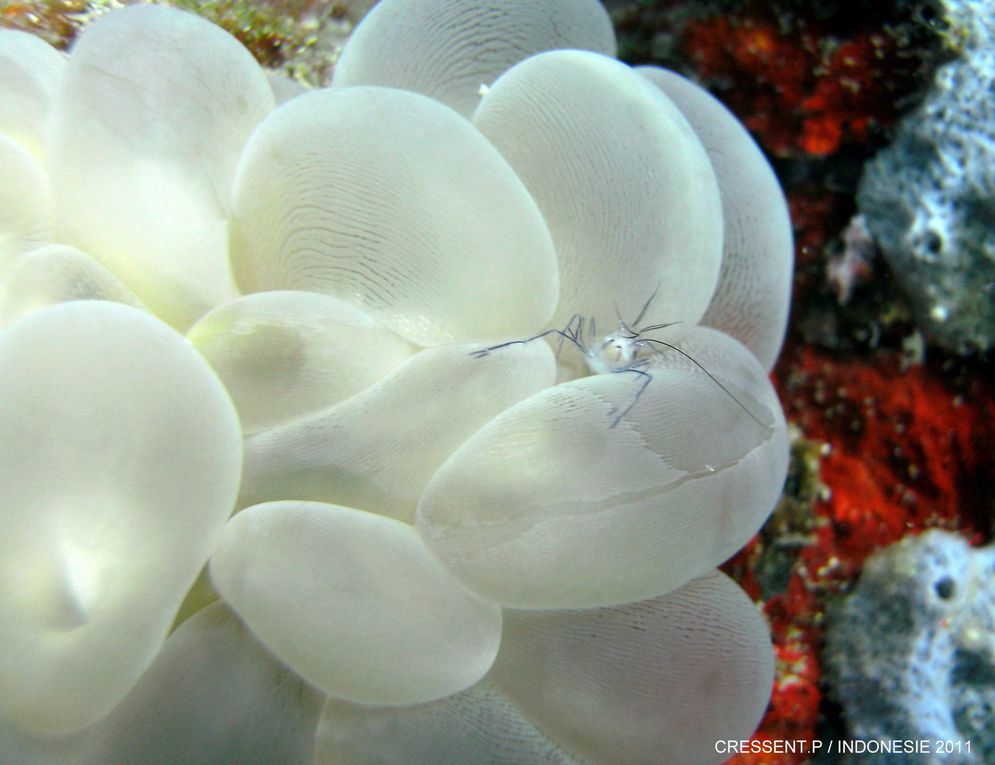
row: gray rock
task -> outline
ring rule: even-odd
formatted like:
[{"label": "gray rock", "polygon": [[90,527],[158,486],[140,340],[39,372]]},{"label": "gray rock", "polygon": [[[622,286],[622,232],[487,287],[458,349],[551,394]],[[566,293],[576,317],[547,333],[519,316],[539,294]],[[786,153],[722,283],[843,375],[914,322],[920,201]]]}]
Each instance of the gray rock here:
[{"label": "gray rock", "polygon": [[841,704],[851,737],[868,741],[929,740],[929,755],[855,755],[852,762],[868,765],[902,762],[911,765],[981,765],[995,761],[995,547],[971,548],[960,535],[938,530],[907,538],[868,559],[857,589],[830,614],[826,635],[825,664],[834,695]]},{"label": "gray rock", "polygon": [[991,348],[995,342],[995,96],[995,11],[990,0],[942,0],[943,12],[950,26],[948,36],[958,44],[961,56],[940,68],[925,102],[899,124],[893,144],[867,163],[858,193],[858,205],[897,278],[915,308],[921,328],[933,341],[961,353]]}]

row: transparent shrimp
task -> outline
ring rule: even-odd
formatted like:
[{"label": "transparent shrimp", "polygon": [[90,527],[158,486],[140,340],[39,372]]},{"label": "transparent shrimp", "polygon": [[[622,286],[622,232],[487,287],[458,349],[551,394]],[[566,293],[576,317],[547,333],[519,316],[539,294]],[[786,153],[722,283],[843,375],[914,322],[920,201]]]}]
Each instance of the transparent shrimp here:
[{"label": "transparent shrimp", "polygon": [[680,354],[706,375],[753,420],[767,430],[771,427],[754,415],[720,380],[689,354],[674,344],[646,335],[680,323],[673,322],[639,326],[657,293],[658,287],[643,306],[631,326],[620,317],[616,332],[598,338],[595,320],[576,313],[564,328],[546,330],[526,339],[510,341],[471,352],[471,357],[482,358],[495,351],[515,345],[524,345],[556,334],[560,339],[557,358],[561,353],[564,342],[568,342],[583,354],[588,370],[593,374],[631,374],[636,376],[638,388],[626,406],[613,409],[609,414],[612,419],[609,428],[615,428],[621,420],[635,405],[653,379],[651,370],[654,362],[669,350]]}]

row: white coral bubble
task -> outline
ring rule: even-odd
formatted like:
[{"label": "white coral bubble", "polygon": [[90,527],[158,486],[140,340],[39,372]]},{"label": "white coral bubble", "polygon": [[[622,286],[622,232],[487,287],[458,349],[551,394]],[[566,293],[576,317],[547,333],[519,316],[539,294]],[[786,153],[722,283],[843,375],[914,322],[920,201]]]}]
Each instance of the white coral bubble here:
[{"label": "white coral bubble", "polygon": [[622,63],[596,53],[560,50],[536,55],[511,68],[487,91],[473,117],[474,124],[496,145],[535,198],[550,229],[560,264],[560,301],[551,326],[562,327],[578,311],[605,325],[619,316],[631,319],[655,291],[654,309],[667,312],[656,321],[680,322],[682,327],[693,326],[704,312],[715,287],[722,256],[722,216],[718,186],[707,154],[684,116],[663,93]]},{"label": "white coral bubble", "polygon": [[19,142],[39,161],[44,161],[52,106],[66,63],[65,56],[36,36],[14,30],[0,29],[0,92],[4,93],[0,101],[0,132]]},{"label": "white coral bubble", "polygon": [[150,315],[127,306],[101,301],[82,301],[50,307],[14,322],[0,333],[0,449],[0,643],[5,646],[0,659],[0,714],[29,730],[57,732],[82,727],[99,719],[124,696],[157,654],[182,599],[210,553],[233,506],[241,465],[241,439],[234,407],[213,372],[182,337]]},{"label": "white coral bubble", "polygon": [[688,763],[716,765],[727,758],[715,748],[718,740],[748,738],[764,712],[772,685],[774,664],[767,625],[749,597],[721,572],[711,572],[660,598],[615,607],[579,611],[507,612],[501,653],[492,673],[493,682],[534,724],[568,749],[601,764],[640,765],[647,763]]},{"label": "white coral bubble", "polygon": [[716,751],[715,741],[746,738],[764,711],[773,678],[773,658],[767,628],[759,611],[740,588],[720,572],[712,572],[661,598],[609,608],[544,612],[506,610],[501,651],[489,676],[470,689],[442,700],[416,706],[372,708],[331,699],[325,704],[317,734],[317,765],[462,765],[485,762],[494,765],[547,765],[688,763],[717,765],[726,756]]},{"label": "white coral bubble", "polygon": [[610,18],[598,0],[503,0],[499,5],[463,0],[381,0],[355,30],[337,63],[333,81],[334,86],[378,85],[415,91],[427,95],[469,117],[476,107],[481,85],[488,86],[511,66],[536,53],[559,48],[582,49],[615,56],[616,44]]},{"label": "white coral bubble", "polygon": [[[634,601],[659,595],[714,567],[746,542],[771,510],[782,487],[787,467],[787,441],[784,421],[775,393],[754,355],[730,337],[714,330],[696,327],[683,347],[698,363],[670,350],[648,369],[653,378],[635,403],[643,378],[624,373],[595,375],[549,388],[500,414],[466,441],[435,474],[417,505],[417,527],[434,550],[475,592],[504,605],[526,608],[579,608]],[[632,404],[616,428],[610,427],[613,413]]]},{"label": "white coral bubble", "polygon": [[299,291],[254,293],[226,303],[203,316],[187,335],[218,373],[237,405],[245,432],[250,433],[294,421],[349,398],[383,378],[414,352],[413,347],[397,335],[375,324],[369,316],[351,304],[326,295]]},{"label": "white coral bubble", "polygon": [[701,323],[729,333],[751,349],[768,371],[772,368],[780,351],[787,324],[794,256],[792,229],[786,201],[770,165],[746,129],[730,111],[703,88],[673,72],[656,67],[639,67],[635,71],[657,86],[679,107],[707,151],[719,183],[724,221],[724,250],[719,283]]},{"label": "white coral bubble", "polygon": [[480,763],[491,765],[580,765],[579,761],[566,752],[533,724],[517,707],[486,678],[467,690],[435,702],[399,707],[370,707],[329,699],[323,710],[318,728],[315,765],[466,765]]},{"label": "white coral bubble", "polygon": [[106,300],[141,307],[139,299],[109,271],[87,255],[72,247],[54,244],[30,250],[11,260],[0,274],[0,326],[42,308],[62,302],[81,300]]},{"label": "white coral bubble", "polygon": [[501,609],[474,598],[432,555],[407,523],[349,508],[317,503],[275,501],[243,510],[228,523],[221,544],[211,559],[211,576],[220,593],[273,653],[325,693],[364,704],[400,704],[426,701],[462,690],[482,678],[494,660],[500,639]]},{"label": "white coral bubble", "polygon": [[243,46],[223,30],[191,14],[165,7],[135,6],[98,18],[74,45],[55,104],[49,168],[56,202],[56,234],[61,242],[81,248],[113,271],[162,319],[184,331],[207,310],[237,294],[228,262],[227,220],[234,167],[249,133],[275,104],[265,75]]},{"label": "white coral bubble", "polygon": [[[298,289],[326,293],[355,303],[385,327],[418,344],[427,345],[530,332],[550,318],[558,293],[557,263],[547,228],[533,199],[504,159],[472,125],[450,109],[422,95],[384,88],[359,87],[311,92],[282,105],[254,134],[238,167],[232,225],[232,263],[243,291]],[[512,287],[527,282],[529,290]]]},{"label": "white coral bubble", "polygon": [[273,657],[223,603],[214,603],[191,617],[171,634],[153,663],[127,696],[101,723],[65,736],[33,736],[6,728],[0,720],[0,761],[7,765],[107,765],[111,763],[139,763],[143,765],[176,765],[181,762],[202,765],[311,765],[314,746],[314,727],[325,697],[300,679]]},{"label": "white coral bubble", "polygon": [[508,407],[551,385],[555,376],[553,355],[548,345],[536,343],[518,353],[479,359],[471,357],[472,345],[447,345],[420,351],[378,383],[339,404],[299,420],[254,434],[247,441],[241,505],[289,497],[345,504],[407,521],[413,520],[416,503],[428,481],[448,456],[480,427]]},{"label": "white coral bubble", "polygon": [[52,228],[52,206],[50,182],[41,164],[21,145],[6,135],[0,134],[0,177],[3,181],[0,185],[0,268],[13,256],[43,244],[50,239]]}]

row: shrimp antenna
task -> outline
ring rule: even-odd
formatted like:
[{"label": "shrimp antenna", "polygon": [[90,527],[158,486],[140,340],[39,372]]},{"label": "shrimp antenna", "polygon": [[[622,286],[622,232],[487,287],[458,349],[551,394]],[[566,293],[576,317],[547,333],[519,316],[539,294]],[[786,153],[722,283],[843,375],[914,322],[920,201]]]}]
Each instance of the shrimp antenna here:
[{"label": "shrimp antenna", "polygon": [[577,346],[577,339],[573,328],[575,323],[582,320],[580,314],[575,313],[559,334],[555,357],[559,362],[565,340],[569,339]]},{"label": "shrimp antenna", "polygon": [[638,326],[644,317],[650,305],[655,298],[660,288],[660,284],[659,281],[653,292],[645,303],[637,316],[632,323],[633,326]]},{"label": "shrimp antenna", "polygon": [[646,360],[644,359],[638,364],[621,369],[612,370],[613,373],[631,373],[643,377],[638,390],[628,405],[623,408],[617,407],[612,410],[609,414],[613,419],[608,429],[614,429],[622,419],[635,405],[653,379],[652,375],[644,369]]},{"label": "shrimp antenna", "polygon": [[[525,339],[513,340],[473,351],[469,355],[474,358],[482,358],[488,356],[491,352],[516,345],[526,345],[551,335],[557,335],[559,339],[560,350],[564,341],[569,341],[583,353],[588,356],[589,352],[583,340],[585,321],[583,316],[575,314],[568,324],[561,329],[549,329]],[[559,348],[556,355],[559,356]]]},{"label": "shrimp antenna", "polygon": [[662,329],[679,324],[684,322],[679,320],[670,322],[647,326],[647,327],[638,328],[637,333],[640,334],[651,331]]},{"label": "shrimp antenna", "polygon": [[664,346],[677,352],[690,361],[704,373],[753,420],[762,427],[767,430],[771,430],[771,426],[762,421],[755,415],[721,382],[699,362],[686,352],[680,348],[670,343],[664,341],[651,338],[642,338],[642,342],[649,342]]}]

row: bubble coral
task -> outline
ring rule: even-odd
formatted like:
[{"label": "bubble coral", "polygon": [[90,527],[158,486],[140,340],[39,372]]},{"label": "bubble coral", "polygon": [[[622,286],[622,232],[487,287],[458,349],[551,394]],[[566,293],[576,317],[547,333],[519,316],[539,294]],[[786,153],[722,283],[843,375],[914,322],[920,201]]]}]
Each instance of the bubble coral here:
[{"label": "bubble coral", "polygon": [[[767,377],[784,337],[791,266],[791,237],[783,196],[759,150],[734,118],[700,88],[669,72],[619,64],[607,13],[593,0],[485,4],[467,0],[383,0],[356,29],[330,87],[289,98],[227,33],[188,13],[138,5],[101,16],[65,57],[24,32],[0,31],[0,370],[0,689],[0,760],[16,763],[718,762],[714,740],[747,736],[761,715],[771,687],[772,661],[766,626],[745,593],[714,569],[757,530],[779,495],[788,459],[783,415]],[[594,374],[582,361],[601,351],[597,333],[570,333],[585,327],[622,325],[632,358]],[[221,601],[197,610],[189,593],[205,564]],[[170,631],[184,598],[195,614]],[[566,343],[529,339],[558,327]]]}]

